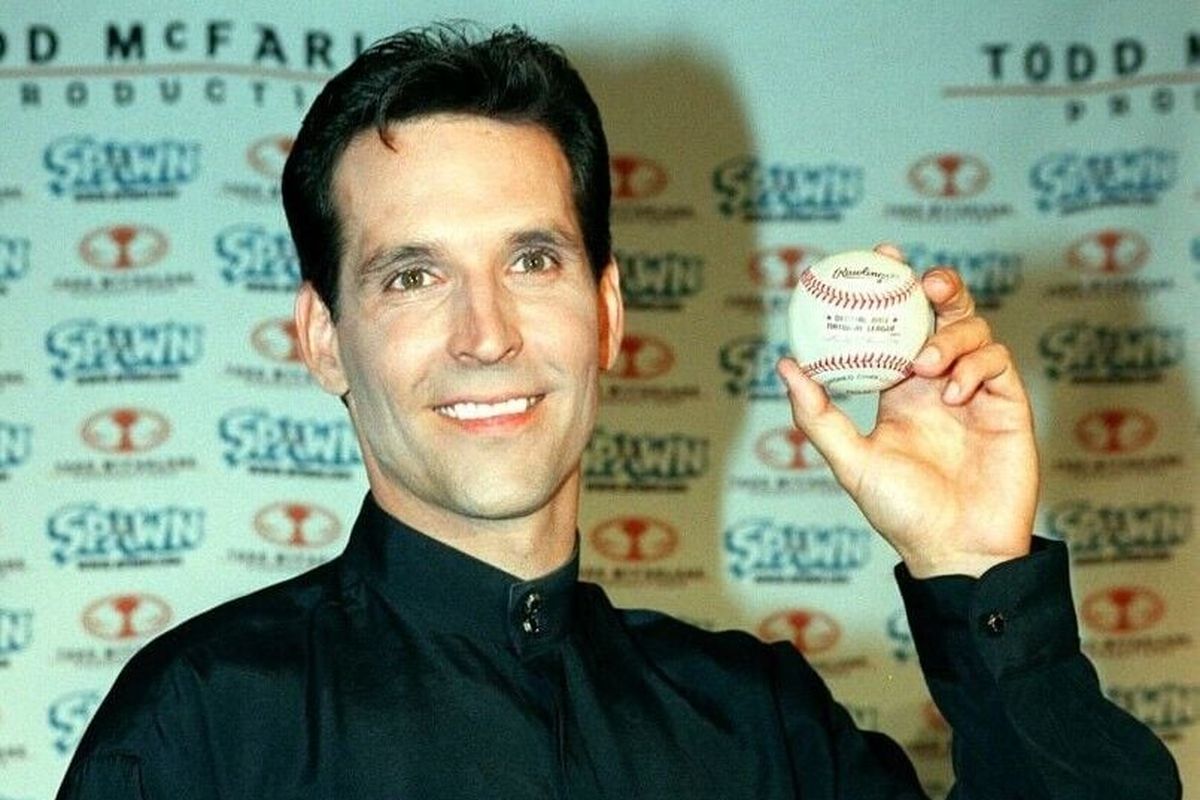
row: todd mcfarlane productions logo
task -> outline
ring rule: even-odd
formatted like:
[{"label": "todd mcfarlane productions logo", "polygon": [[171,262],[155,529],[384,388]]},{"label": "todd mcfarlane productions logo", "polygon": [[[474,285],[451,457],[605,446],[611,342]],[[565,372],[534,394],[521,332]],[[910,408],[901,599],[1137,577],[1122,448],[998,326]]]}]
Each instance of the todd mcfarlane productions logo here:
[{"label": "todd mcfarlane productions logo", "polygon": [[253,474],[277,474],[308,477],[346,479],[356,473],[362,462],[353,430],[347,420],[296,419],[286,415],[274,415],[262,409],[245,409],[228,412],[219,421],[218,434],[225,447],[223,459],[230,468],[241,468]]},{"label": "todd mcfarlane productions logo", "polygon": [[1040,212],[1066,214],[1115,206],[1152,205],[1176,183],[1178,168],[1178,152],[1145,146],[1140,149],[1087,154],[1075,153],[1055,153],[1039,159],[1030,170],[1030,182],[1035,194],[1036,206]]},{"label": "todd mcfarlane productions logo", "polygon": [[1162,381],[1168,371],[1178,368],[1184,359],[1186,338],[1184,327],[1132,326],[1113,324],[1099,324],[1083,321],[1068,321],[1056,325],[1043,333],[1039,340],[1039,354],[1043,360],[1045,374],[1050,380],[1077,383],[1154,383]]},{"label": "todd mcfarlane productions logo", "polygon": [[46,533],[52,543],[51,558],[59,565],[76,564],[80,569],[176,565],[182,563],[182,556],[197,549],[204,539],[205,512],[202,508],[171,505],[133,508],[107,507],[92,502],[67,505],[53,512],[47,520]]},{"label": "todd mcfarlane productions logo", "polygon": [[247,350],[255,355],[254,363],[231,363],[226,365],[226,374],[256,386],[289,388],[313,386],[313,380],[301,361],[299,349],[298,334],[294,320],[290,318],[276,318],[263,321],[254,326],[248,337],[249,343]]},{"label": "todd mcfarlane productions logo", "polygon": [[803,654],[814,668],[827,677],[833,677],[870,666],[865,656],[838,657],[833,653],[841,638],[841,626],[834,617],[820,610],[812,608],[791,608],[772,613],[757,626],[756,632],[760,639],[769,642],[787,642]]},{"label": "todd mcfarlane productions logo", "polygon": [[1191,540],[1194,532],[1194,507],[1190,504],[1163,501],[1154,502],[1115,504],[1084,500],[1061,502],[1050,507],[1045,515],[1046,534],[1066,542],[1076,565],[1148,560],[1165,560],[1173,558],[1183,545]]},{"label": "todd mcfarlane productions logo", "polygon": [[55,278],[53,288],[81,298],[91,298],[113,293],[132,292],[154,293],[171,291],[194,284],[194,276],[190,271],[164,270],[160,265],[170,252],[170,240],[164,232],[151,226],[132,223],[119,223],[91,230],[82,237],[77,249],[81,262],[89,268],[72,275]]},{"label": "todd mcfarlane productions logo", "polygon": [[614,249],[614,256],[620,268],[622,297],[626,308],[638,310],[681,310],[686,301],[696,296],[703,289],[705,260],[701,255],[674,251],[651,252]]},{"label": "todd mcfarlane productions logo", "polygon": [[195,365],[202,356],[204,328],[200,325],[173,322],[153,323],[102,323],[91,319],[65,321],[51,328],[46,335],[45,343],[46,351],[52,358],[51,375],[61,381],[70,380],[81,383],[177,380],[183,369]]},{"label": "todd mcfarlane productions logo", "polygon": [[272,135],[255,140],[247,147],[245,161],[247,168],[245,179],[224,183],[223,189],[227,194],[245,201],[276,205],[280,202],[281,192],[280,182],[284,164],[294,142],[293,136],[285,135]]},{"label": "todd mcfarlane productions logo", "polygon": [[97,598],[86,605],[80,614],[80,624],[88,639],[78,643],[60,646],[55,653],[54,662],[74,667],[110,669],[128,660],[147,640],[164,630],[173,620],[173,610],[163,599],[155,595],[139,592],[125,592]]},{"label": "todd mcfarlane productions logo", "polygon": [[695,210],[690,204],[666,203],[662,198],[670,183],[668,172],[660,163],[640,155],[632,154],[615,154],[610,157],[610,177],[612,189],[612,221],[617,224],[626,223],[637,223],[668,224],[695,217]]},{"label": "todd mcfarlane productions logo", "polygon": [[798,525],[765,518],[742,521],[725,530],[724,547],[729,574],[736,579],[765,583],[834,583],[847,581],[870,560],[872,537],[868,531],[841,526],[827,526]]},{"label": "todd mcfarlane productions logo", "polygon": [[986,163],[977,156],[959,152],[942,152],[925,155],[911,164],[906,175],[908,186],[921,199],[916,202],[888,204],[885,209],[885,215],[908,222],[925,223],[987,223],[1012,214],[1013,210],[1010,204],[977,200],[989,186],[991,173]]},{"label": "todd mcfarlane productions logo", "polygon": [[30,266],[31,240],[26,237],[0,236],[0,296],[7,294],[11,285],[23,279],[29,272]]},{"label": "todd mcfarlane productions logo", "polygon": [[642,404],[671,405],[701,396],[698,384],[667,383],[676,361],[675,350],[669,343],[657,337],[632,332],[626,333],[621,342],[615,363],[604,375],[603,396],[607,402]]},{"label": "todd mcfarlane productions logo", "polygon": [[227,285],[257,291],[293,293],[301,278],[298,258],[290,235],[287,231],[270,230],[255,224],[237,224],[225,228],[216,235],[215,252],[221,264],[220,275]]},{"label": "todd mcfarlane productions logo", "polygon": [[729,487],[734,490],[757,495],[773,495],[820,492],[827,493],[840,491],[823,458],[802,431],[792,426],[783,426],[764,431],[755,438],[753,444],[753,459],[747,466],[737,469],[729,480]]},{"label": "todd mcfarlane productions logo", "polygon": [[709,466],[709,439],[677,433],[656,434],[613,431],[599,426],[593,434],[583,455],[583,476],[588,490],[659,491],[685,491],[691,483],[705,474]]},{"label": "todd mcfarlane productions logo", "polygon": [[61,459],[55,463],[55,471],[64,476],[83,479],[120,479],[156,477],[168,477],[196,467],[195,457],[163,452],[159,450],[169,439],[172,427],[164,415],[152,409],[133,406],[120,406],[101,410],[86,417],[79,428],[81,442],[96,456]]},{"label": "todd mcfarlane productions logo", "polygon": [[834,163],[818,164],[770,164],[748,156],[727,160],[715,168],[712,181],[717,197],[717,209],[722,216],[749,222],[782,221],[838,221],[864,198],[864,170],[860,166]]},{"label": "todd mcfarlane productions logo", "polygon": [[724,384],[726,391],[733,397],[747,397],[752,400],[781,399],[786,396],[786,390],[775,369],[779,359],[790,354],[790,348],[786,343],[769,341],[762,336],[750,335],[730,340],[721,346],[719,353],[719,366],[728,377]]},{"label": "todd mcfarlane productions logo", "polygon": [[251,543],[228,550],[225,557],[229,561],[254,570],[277,570],[291,572],[309,569],[327,561],[332,554],[329,549],[340,541],[343,529],[340,519],[331,511],[319,505],[301,501],[280,501],[264,506],[255,513],[251,526],[256,536],[257,545]]},{"label": "todd mcfarlane productions logo", "polygon": [[754,314],[768,313],[773,314],[786,314],[792,293],[801,275],[806,269],[825,255],[823,250],[805,245],[788,245],[758,250],[748,260],[746,266],[747,281],[740,292],[726,296],[724,303],[726,307]]},{"label": "todd mcfarlane productions logo", "polygon": [[200,171],[200,145],[196,142],[167,139],[152,141],[101,141],[89,136],[68,136],[52,142],[44,151],[43,164],[52,177],[48,185],[50,192],[57,197],[68,196],[80,201],[99,200],[159,199],[176,197],[181,187],[193,182]]},{"label": "todd mcfarlane productions logo", "polygon": [[1131,229],[1101,228],[1081,236],[1069,245],[1064,254],[1065,278],[1048,286],[1045,293],[1050,297],[1072,299],[1085,299],[1115,297],[1131,295],[1141,297],[1175,288],[1175,280],[1169,275],[1156,278],[1141,277],[1140,273],[1149,261],[1152,253],[1149,241],[1140,233]]},{"label": "todd mcfarlane productions logo", "polygon": [[1102,477],[1116,477],[1135,474],[1144,475],[1180,467],[1184,461],[1181,452],[1163,452],[1159,442],[1160,427],[1156,419],[1146,412],[1133,408],[1110,407],[1089,411],[1080,416],[1071,430],[1076,445],[1085,455],[1059,458],[1052,462],[1053,469],[1081,478]]},{"label": "todd mcfarlane productions logo", "polygon": [[1083,600],[1080,607],[1080,618],[1089,636],[1082,642],[1082,649],[1092,658],[1116,658],[1130,656],[1146,656],[1161,657],[1191,645],[1191,636],[1181,632],[1163,632],[1161,627],[1167,612],[1167,604],[1163,597],[1152,589],[1143,586],[1119,585],[1106,587],[1089,593]]},{"label": "todd mcfarlane productions logo", "polygon": [[1187,70],[1200,66],[1200,34],[1193,31],[1174,41],[1157,41],[1131,36],[1102,41],[1073,38],[1060,44],[1043,41],[1024,42],[990,41],[981,45],[978,52],[983,84],[947,87],[943,93],[949,98],[976,99],[1018,98],[1061,104],[1063,120],[1070,125],[1084,119],[1118,119],[1147,114],[1163,117],[1200,110],[1193,94],[1189,99]]},{"label": "todd mcfarlane productions logo", "polygon": [[660,519],[642,516],[625,516],[604,520],[593,527],[587,537],[587,542],[599,558],[581,569],[581,575],[584,579],[612,586],[656,587],[677,589],[706,579],[703,568],[696,566],[681,566],[673,561],[681,542],[679,531],[670,523]]},{"label": "todd mcfarlane productions logo", "polygon": [[960,273],[979,308],[998,309],[1005,300],[1017,292],[1022,282],[1022,255],[1012,251],[985,249],[980,250],[933,246],[922,243],[908,243],[903,248],[907,262],[918,272],[923,272],[938,266],[950,266]]}]

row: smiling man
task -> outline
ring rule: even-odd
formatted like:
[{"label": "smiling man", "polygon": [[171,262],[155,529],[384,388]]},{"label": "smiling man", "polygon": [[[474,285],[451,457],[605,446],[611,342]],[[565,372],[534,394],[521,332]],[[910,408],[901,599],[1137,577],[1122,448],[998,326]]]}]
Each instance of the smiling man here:
[{"label": "smiling man", "polygon": [[[515,30],[478,40],[443,28],[400,33],[370,49],[323,90],[306,119],[284,173],[285,204],[305,275],[295,312],[303,358],[324,389],[343,400],[360,440],[370,488],[344,554],[323,567],[200,615],[143,648],[124,670],[81,743],[58,796],[64,800],[326,798],[913,798],[925,796],[903,751],[886,736],[858,729],[796,649],[735,632],[707,633],[660,614],[615,610],[600,588],[576,580],[580,459],[595,420],[599,373],[613,365],[623,329],[618,270],[610,254],[608,154],[596,107],[561,53]],[[875,430],[863,437],[791,360],[780,362],[796,421],[903,563],[896,571],[930,690],[955,731],[956,798],[1171,798],[1181,792],[1173,762],[1150,732],[1106,701],[1078,645],[1063,546],[1031,540],[1038,476],[1029,404],[1008,352],[994,341],[956,274],[934,269],[923,282],[937,313],[937,329],[911,378],[884,394]]]}]

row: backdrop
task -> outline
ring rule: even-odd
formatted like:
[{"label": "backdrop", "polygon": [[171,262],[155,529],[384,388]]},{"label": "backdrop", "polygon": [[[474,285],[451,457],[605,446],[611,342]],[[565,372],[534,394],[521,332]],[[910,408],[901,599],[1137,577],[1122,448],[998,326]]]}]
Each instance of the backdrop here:
[{"label": "backdrop", "polygon": [[[928,701],[890,571],[897,558],[866,526],[810,445],[794,432],[772,363],[786,347],[781,315],[798,272],[820,254],[893,240],[918,267],[955,264],[1020,362],[1035,400],[1045,472],[1038,532],[1069,542],[1082,633],[1110,696],[1166,739],[1190,781],[1200,777],[1196,652],[1197,304],[1200,281],[1200,26],[1194,1],[1038,3],[719,3],[359,2],[351,15],[331,4],[241,2],[194,5],[130,2],[79,4],[69,14],[43,4],[5,4],[0,31],[0,433],[0,799],[49,798],[91,714],[126,659],[156,633],[221,601],[312,567],[340,551],[366,484],[343,407],[314,386],[297,360],[289,316],[298,270],[279,204],[279,171],[302,114],[326,79],[375,37],[447,15],[474,17],[487,28],[514,22],[564,46],[596,93],[611,136],[615,238],[630,315],[619,367],[603,383],[603,415],[583,462],[587,488],[581,531],[585,578],[603,583],[622,605],[658,607],[706,627],[739,627],[801,648],[863,725],[885,730],[905,745],[934,795],[948,786],[947,731]],[[857,398],[845,405],[866,426],[874,402]]]}]

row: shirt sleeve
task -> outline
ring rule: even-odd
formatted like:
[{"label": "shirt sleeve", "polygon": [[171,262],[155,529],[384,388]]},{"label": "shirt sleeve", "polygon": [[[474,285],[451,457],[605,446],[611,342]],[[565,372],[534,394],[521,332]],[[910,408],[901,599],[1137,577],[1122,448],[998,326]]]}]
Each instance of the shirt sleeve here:
[{"label": "shirt sleeve", "polygon": [[925,679],[936,704],[953,730],[952,757],[957,782],[949,797],[958,800],[1008,800],[1012,798],[1126,798],[1175,800],[1182,794],[1177,768],[1167,749],[1150,730],[1104,697],[1096,672],[1082,652],[1069,585],[1068,553],[1063,543],[1036,539],[1032,554],[997,565],[978,578],[951,575],[917,581],[901,564],[895,570]]}]

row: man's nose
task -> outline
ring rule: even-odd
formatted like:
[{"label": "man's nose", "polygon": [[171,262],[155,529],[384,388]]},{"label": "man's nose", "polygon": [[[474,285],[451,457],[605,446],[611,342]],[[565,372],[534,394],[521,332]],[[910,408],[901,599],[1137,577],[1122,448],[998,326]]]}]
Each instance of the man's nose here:
[{"label": "man's nose", "polygon": [[473,280],[464,285],[458,303],[449,342],[452,355],[459,361],[483,363],[497,363],[511,358],[519,352],[522,346],[518,309],[515,300],[496,279],[487,278]]}]

